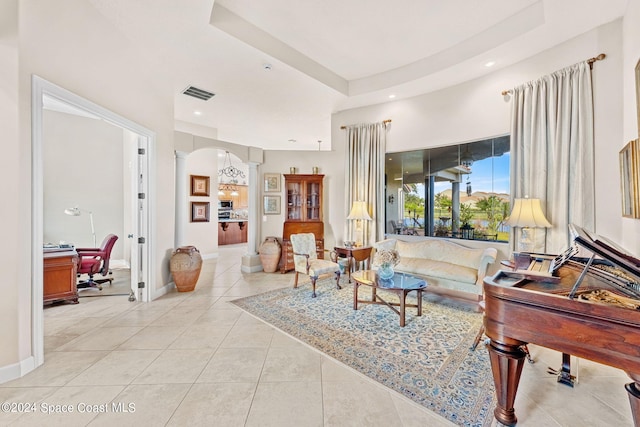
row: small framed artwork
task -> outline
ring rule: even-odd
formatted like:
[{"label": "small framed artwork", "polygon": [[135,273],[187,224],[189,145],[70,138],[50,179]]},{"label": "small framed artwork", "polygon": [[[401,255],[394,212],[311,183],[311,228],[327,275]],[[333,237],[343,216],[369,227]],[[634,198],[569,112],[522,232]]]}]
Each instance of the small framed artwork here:
[{"label": "small framed artwork", "polygon": [[210,202],[191,202],[191,222],[209,222],[210,218]]},{"label": "small framed artwork", "polygon": [[635,140],[628,143],[619,153],[620,159],[621,198],[622,200],[622,216],[627,217],[636,218],[640,216],[638,201],[638,181],[639,177],[638,164],[638,152],[639,140]]},{"label": "small framed artwork", "polygon": [[210,196],[210,177],[208,176],[191,175],[191,196]]},{"label": "small framed artwork", "polygon": [[264,196],[264,200],[263,207],[264,214],[280,214],[281,199],[280,196]]},{"label": "small framed artwork", "polygon": [[264,192],[280,192],[280,173],[264,173]]}]

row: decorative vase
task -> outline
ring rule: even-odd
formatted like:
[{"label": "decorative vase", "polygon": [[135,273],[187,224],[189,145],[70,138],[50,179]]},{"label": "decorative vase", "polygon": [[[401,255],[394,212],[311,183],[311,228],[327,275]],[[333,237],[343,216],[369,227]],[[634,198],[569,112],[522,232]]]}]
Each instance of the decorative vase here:
[{"label": "decorative vase", "polygon": [[261,245],[259,249],[259,255],[263,268],[264,272],[271,273],[275,272],[277,269],[281,254],[281,246],[276,237],[271,236],[265,238],[265,241]]},{"label": "decorative vase", "polygon": [[199,277],[202,265],[202,258],[197,248],[193,246],[183,246],[176,249],[173,253],[170,262],[170,268],[176,287],[179,292],[188,292],[194,290]]},{"label": "decorative vase", "polygon": [[385,263],[380,266],[378,270],[378,275],[379,279],[384,280],[388,280],[394,277],[394,270],[392,265],[390,264]]}]

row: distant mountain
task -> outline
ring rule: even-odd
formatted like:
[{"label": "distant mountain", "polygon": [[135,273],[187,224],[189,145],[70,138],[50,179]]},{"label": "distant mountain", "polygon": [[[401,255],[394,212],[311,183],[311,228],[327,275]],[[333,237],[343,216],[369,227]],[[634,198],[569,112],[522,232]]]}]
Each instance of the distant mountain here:
[{"label": "distant mountain", "polygon": [[[491,196],[495,196],[504,202],[509,202],[510,198],[509,194],[503,193],[498,193],[479,191],[472,192],[471,196],[467,196],[466,192],[460,190],[460,202],[466,204],[475,204],[479,200],[490,197]],[[452,189],[448,189],[438,193],[446,196],[451,199],[452,197]]]}]

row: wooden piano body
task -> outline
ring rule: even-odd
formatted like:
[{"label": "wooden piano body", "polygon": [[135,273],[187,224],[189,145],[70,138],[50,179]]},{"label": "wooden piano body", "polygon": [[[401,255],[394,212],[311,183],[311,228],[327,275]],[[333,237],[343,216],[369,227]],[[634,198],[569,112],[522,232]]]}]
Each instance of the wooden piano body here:
[{"label": "wooden piano body", "polygon": [[[525,357],[522,345],[531,343],[622,369],[634,380],[625,386],[630,400],[635,426],[640,427],[640,310],[624,306],[607,304],[581,299],[582,295],[594,290],[605,290],[640,303],[637,292],[633,290],[627,291],[624,281],[580,262],[569,260],[556,270],[558,280],[553,281],[519,278],[501,271],[484,281],[485,316],[484,321],[486,335],[490,338],[489,350],[498,403],[494,413],[497,420],[505,425],[516,425],[517,419],[513,405]],[[622,271],[640,279],[640,265],[634,265],[633,258],[625,256],[624,260],[604,247],[596,247],[598,242],[582,230],[577,228],[576,242],[614,263],[616,267],[625,267]],[[568,298],[577,282],[580,286],[574,298]]]}]

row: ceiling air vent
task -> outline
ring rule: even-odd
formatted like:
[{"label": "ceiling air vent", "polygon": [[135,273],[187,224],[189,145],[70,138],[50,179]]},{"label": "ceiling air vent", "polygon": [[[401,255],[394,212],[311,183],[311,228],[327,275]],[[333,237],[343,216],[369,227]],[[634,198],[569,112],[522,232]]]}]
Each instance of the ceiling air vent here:
[{"label": "ceiling air vent", "polygon": [[191,96],[206,101],[215,96],[215,94],[195,87],[194,86],[190,86],[182,92],[183,94]]}]

